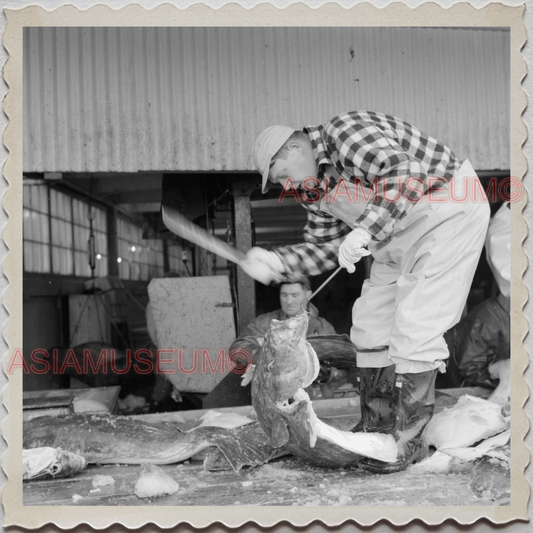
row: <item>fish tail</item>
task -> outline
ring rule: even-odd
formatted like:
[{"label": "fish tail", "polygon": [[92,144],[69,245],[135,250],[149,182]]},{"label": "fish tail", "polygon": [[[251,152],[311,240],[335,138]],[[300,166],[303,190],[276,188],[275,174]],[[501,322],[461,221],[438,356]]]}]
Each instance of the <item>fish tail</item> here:
[{"label": "fish tail", "polygon": [[398,455],[398,447],[396,441],[392,435],[377,433],[363,433],[368,441],[368,448],[366,448],[366,456],[385,462],[396,462]]}]

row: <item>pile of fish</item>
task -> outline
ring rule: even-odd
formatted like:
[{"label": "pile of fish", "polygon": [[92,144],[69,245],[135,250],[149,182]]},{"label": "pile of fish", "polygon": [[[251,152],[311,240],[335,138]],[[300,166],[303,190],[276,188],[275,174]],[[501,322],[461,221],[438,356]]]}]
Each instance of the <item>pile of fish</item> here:
[{"label": "pile of fish", "polygon": [[319,360],[312,346],[306,339],[308,317],[305,313],[284,321],[273,320],[267,333],[259,361],[256,367],[252,382],[252,402],[259,421],[268,435],[274,447],[282,447],[299,457],[319,466],[336,467],[356,464],[365,456],[388,462],[394,462],[397,457],[397,447],[394,438],[390,435],[375,433],[354,433],[347,431],[341,431],[319,420],[312,407],[311,401],[304,389],[312,384],[319,374],[320,368]]},{"label": "pile of fish", "polygon": [[[59,417],[40,417],[24,423],[23,448],[28,449],[44,447],[65,450],[82,458],[88,463],[167,464],[184,461],[208,449],[203,467],[211,470],[228,468],[228,463],[237,472],[245,465],[250,466],[263,464],[276,457],[292,453],[315,464],[333,467],[355,464],[363,457],[371,457],[385,461],[395,461],[397,452],[395,442],[392,436],[377,434],[357,434],[341,431],[320,421],[314,412],[308,395],[303,389],[311,384],[317,377],[320,367],[315,351],[305,338],[308,318],[305,314],[287,321],[274,321],[263,348],[263,354],[253,379],[252,395],[259,422],[251,423],[246,419],[240,421],[246,425],[235,428],[213,427],[221,423],[205,418],[200,426],[185,433],[170,423],[149,423],[128,417],[78,414]],[[334,339],[326,340],[334,351],[336,345]],[[73,474],[80,469],[77,465],[69,471]],[[42,469],[53,477],[54,471]],[[67,475],[68,469],[63,469],[63,475]]]},{"label": "pile of fish", "polygon": [[[258,421],[254,422],[241,416],[240,427],[231,427],[217,417],[204,417],[199,426],[188,431],[182,431],[171,422],[149,423],[131,417],[77,414],[58,417],[35,418],[24,423],[23,447],[27,465],[25,479],[74,475],[89,463],[104,464],[171,464],[204,455],[204,469],[215,470],[232,468],[238,473],[243,466],[258,466],[283,455],[292,454],[314,465],[333,468],[357,464],[364,456],[387,462],[394,462],[397,457],[397,446],[393,436],[376,433],[354,433],[334,428],[318,418],[306,390],[316,379],[320,370],[320,362],[313,347],[306,339],[308,316],[303,314],[284,321],[272,321],[252,381],[252,400]],[[455,407],[435,416],[428,426],[425,435],[427,443],[437,449],[429,464],[423,462],[418,466],[433,471],[447,471],[453,462],[468,461],[489,457],[496,460],[509,439],[507,419],[502,418],[500,405],[476,398],[462,397]],[[334,339],[327,339],[333,352],[338,350]]]},{"label": "pile of fish", "polygon": [[509,427],[509,422],[503,415],[501,406],[493,402],[468,395],[462,395],[454,406],[435,415],[426,428],[424,436],[427,444],[444,453],[448,453],[457,457],[461,454],[458,450],[471,450],[472,445],[506,431]]},{"label": "pile of fish", "polygon": [[510,419],[503,414],[502,406],[496,403],[467,395],[462,395],[454,406],[435,415],[426,428],[424,436],[427,445],[436,449],[432,455],[415,465],[411,466],[412,470],[427,473],[447,474],[453,472],[471,471],[471,488],[477,496],[490,497],[495,500],[501,500],[510,497]]}]

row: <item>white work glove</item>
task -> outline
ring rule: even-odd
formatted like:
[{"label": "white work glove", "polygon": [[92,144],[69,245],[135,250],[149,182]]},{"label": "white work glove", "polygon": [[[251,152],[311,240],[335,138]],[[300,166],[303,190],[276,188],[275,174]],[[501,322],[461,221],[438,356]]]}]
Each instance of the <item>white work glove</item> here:
[{"label": "white work glove", "polygon": [[338,263],[350,273],[356,272],[354,264],[358,262],[362,257],[370,255],[371,252],[365,248],[369,243],[371,239],[371,235],[365,229],[357,227],[353,230],[345,239],[339,247]]},{"label": "white work glove", "polygon": [[248,368],[244,374],[242,374],[241,379],[241,386],[246,387],[252,380],[255,368],[255,365],[251,364]]},{"label": "white work glove", "polygon": [[243,270],[252,278],[266,285],[274,281],[278,282],[282,280],[282,275],[285,268],[278,254],[259,247],[252,247],[247,253],[245,258],[240,265]]}]

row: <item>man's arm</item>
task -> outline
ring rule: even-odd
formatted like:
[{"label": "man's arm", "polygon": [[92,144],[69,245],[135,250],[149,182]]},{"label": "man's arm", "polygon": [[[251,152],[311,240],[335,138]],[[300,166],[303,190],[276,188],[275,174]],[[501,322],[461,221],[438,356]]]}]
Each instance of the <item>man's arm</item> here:
[{"label": "man's arm", "polygon": [[275,252],[281,257],[286,273],[296,274],[300,273],[307,276],[314,276],[338,267],[337,259],[339,246],[351,229],[343,222],[318,210],[313,206],[304,205],[308,212],[308,219],[304,231],[304,243],[277,248]]},{"label": "man's arm", "polygon": [[319,318],[320,324],[320,329],[318,334],[321,335],[328,335],[332,334],[333,335],[337,334],[332,324],[331,324],[326,320],[322,318]]},{"label": "man's arm", "polygon": [[311,316],[309,320],[309,328],[308,326],[307,336],[328,335],[335,335],[337,334],[333,326],[325,319],[318,316]]},{"label": "man's arm", "polygon": [[259,337],[264,338],[270,326],[272,319],[272,313],[267,313],[258,316],[249,323],[241,332],[239,338],[252,336],[253,337]]},{"label": "man's arm", "polygon": [[239,356],[238,352],[246,351],[252,359],[254,365],[264,342],[264,337],[270,325],[272,318],[270,314],[260,315],[250,322],[242,331],[240,336],[234,340],[230,347],[229,352],[235,352],[234,356],[240,361],[249,362],[249,358],[243,355]]}]

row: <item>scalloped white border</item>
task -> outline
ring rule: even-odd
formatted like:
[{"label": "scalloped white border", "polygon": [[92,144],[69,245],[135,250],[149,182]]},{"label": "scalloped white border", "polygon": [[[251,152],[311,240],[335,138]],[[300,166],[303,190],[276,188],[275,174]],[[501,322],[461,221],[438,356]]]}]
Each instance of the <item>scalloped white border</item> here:
[{"label": "scalloped white border", "polygon": [[[463,2],[444,9],[432,1],[413,9],[398,1],[380,9],[366,2],[347,9],[332,3],[312,9],[303,4],[292,4],[282,11],[270,4],[261,4],[250,10],[235,4],[227,4],[214,10],[208,6],[196,4],[184,10],[167,3],[148,10],[137,4],[127,5],[119,11],[100,4],[83,11],[71,5],[48,11],[38,6],[5,11],[6,22],[4,41],[9,57],[4,67],[4,79],[10,88],[2,106],[10,121],[4,132],[4,143],[9,152],[3,174],[10,185],[3,199],[3,205],[9,217],[3,236],[9,252],[2,266],[10,284],[4,295],[4,305],[10,314],[2,333],[10,348],[22,345],[21,197],[22,151],[21,131],[22,127],[22,26],[82,26],[111,25],[119,26],[200,25],[347,25],[350,20],[364,21],[366,26],[511,26],[511,95],[512,99],[511,170],[513,176],[523,178],[528,168],[522,149],[528,134],[521,116],[528,102],[520,83],[526,74],[526,65],[520,51],[526,39],[522,7],[495,3],[479,8]],[[361,525],[370,525],[384,519],[395,525],[406,524],[417,518],[428,524],[439,524],[452,518],[462,524],[470,524],[483,517],[500,525],[516,519],[526,520],[529,486],[523,472],[530,459],[524,440],[530,423],[522,407],[530,394],[522,377],[528,363],[528,355],[522,342],[529,328],[522,310],[529,296],[523,278],[528,260],[521,245],[529,233],[522,214],[528,199],[524,197],[512,208],[512,333],[513,367],[512,430],[513,448],[511,505],[507,507],[305,507],[305,511],[296,507],[276,507],[275,514],[270,507],[179,507],[179,518],[174,507],[70,507],[22,506],[21,469],[21,416],[10,414],[2,429],[9,446],[2,463],[8,478],[2,497],[5,515],[4,524],[33,528],[51,523],[65,529],[84,523],[99,529],[118,523],[130,528],[152,523],[164,527],[189,524],[195,527],[204,527],[217,522],[233,528],[251,521],[266,528],[286,520],[295,526],[305,526],[318,519],[330,527],[352,520]],[[22,374],[14,373],[4,394],[4,403],[10,413],[20,413]]]}]

